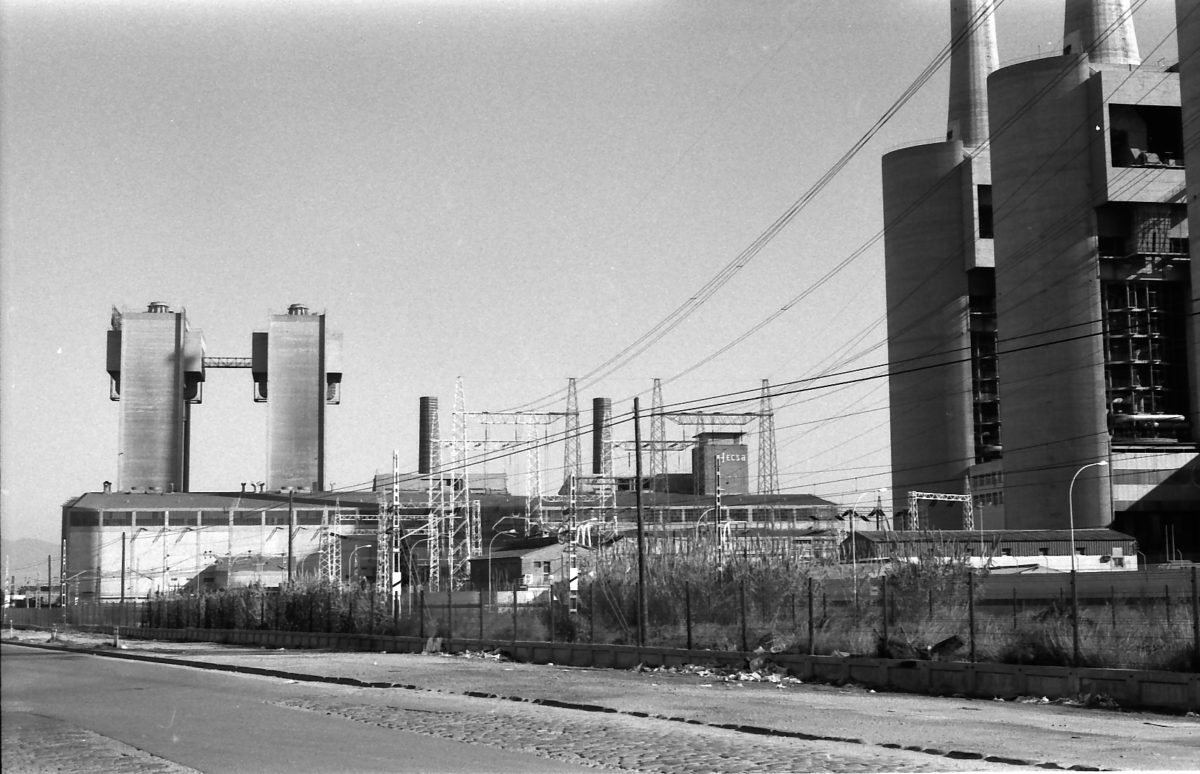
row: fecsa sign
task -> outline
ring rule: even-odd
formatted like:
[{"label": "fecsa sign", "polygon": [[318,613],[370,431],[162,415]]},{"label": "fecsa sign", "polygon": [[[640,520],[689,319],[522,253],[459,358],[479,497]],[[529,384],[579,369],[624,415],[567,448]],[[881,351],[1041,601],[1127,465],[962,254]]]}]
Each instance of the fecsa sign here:
[{"label": "fecsa sign", "polygon": [[715,455],[715,459],[721,462],[732,462],[736,461],[741,462],[748,462],[748,454],[720,453],[722,454]]}]

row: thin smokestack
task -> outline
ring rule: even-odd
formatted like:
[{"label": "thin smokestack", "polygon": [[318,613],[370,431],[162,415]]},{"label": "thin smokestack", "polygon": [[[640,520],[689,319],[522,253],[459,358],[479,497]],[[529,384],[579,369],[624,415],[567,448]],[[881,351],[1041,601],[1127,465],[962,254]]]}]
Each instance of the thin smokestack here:
[{"label": "thin smokestack", "polygon": [[592,473],[599,475],[612,475],[611,434],[611,424],[612,402],[610,398],[593,398],[593,464]]},{"label": "thin smokestack", "polygon": [[419,426],[418,474],[427,475],[440,467],[438,413],[438,397],[419,397]]},{"label": "thin smokestack", "polygon": [[1064,23],[1064,54],[1075,54],[1088,53],[1089,62],[1094,64],[1117,65],[1141,65],[1129,0],[1066,0]]},{"label": "thin smokestack", "polygon": [[997,68],[998,62],[993,0],[951,0],[951,33],[953,44],[951,59],[947,140],[959,140],[967,147],[977,147],[988,140],[989,132],[986,78]]}]

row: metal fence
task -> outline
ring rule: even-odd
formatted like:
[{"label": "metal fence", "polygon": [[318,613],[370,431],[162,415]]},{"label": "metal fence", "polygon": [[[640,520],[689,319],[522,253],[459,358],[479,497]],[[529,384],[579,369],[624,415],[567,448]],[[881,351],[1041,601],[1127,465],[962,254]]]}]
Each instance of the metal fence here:
[{"label": "metal fence", "polygon": [[[747,652],[758,650],[819,655],[848,654],[900,658],[1200,671],[1200,602],[1196,567],[1181,570],[1041,576],[1034,579],[952,572],[935,579],[809,577],[783,581],[763,576],[643,584],[639,591],[635,574],[584,580],[573,592],[564,582],[542,590],[427,592],[419,589],[393,595],[329,585],[300,585],[278,589],[250,587],[205,594],[158,596],[134,601],[5,610],[6,623],[47,627],[87,625],[188,629],[257,629],[395,635],[483,641],[567,641]],[[645,614],[639,627],[639,599],[644,599]]]}]

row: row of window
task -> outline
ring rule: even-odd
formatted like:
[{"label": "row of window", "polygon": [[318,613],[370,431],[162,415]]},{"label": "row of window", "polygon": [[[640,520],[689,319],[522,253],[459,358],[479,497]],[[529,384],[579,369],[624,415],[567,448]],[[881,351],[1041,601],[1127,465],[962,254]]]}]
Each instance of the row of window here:
[{"label": "row of window", "polygon": [[1004,504],[1004,499],[1002,490],[995,492],[989,492],[973,495],[973,503],[975,507],[990,506],[1000,506]]},{"label": "row of window", "polygon": [[[285,507],[278,509],[263,511],[114,511],[102,512],[86,510],[73,510],[69,513],[68,524],[72,527],[160,527],[276,526],[289,524],[289,515]],[[295,524],[300,525],[321,525],[326,511],[299,508],[295,513]],[[335,518],[331,512],[330,519]]]}]

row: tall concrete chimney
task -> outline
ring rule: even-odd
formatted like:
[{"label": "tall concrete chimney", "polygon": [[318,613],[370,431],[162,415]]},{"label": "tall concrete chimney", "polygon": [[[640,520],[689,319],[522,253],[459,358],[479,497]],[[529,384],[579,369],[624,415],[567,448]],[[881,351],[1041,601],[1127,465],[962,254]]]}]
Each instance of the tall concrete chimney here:
[{"label": "tall concrete chimney", "polygon": [[612,460],[611,431],[612,400],[608,398],[593,398],[593,473],[599,475],[612,475],[613,471]]},{"label": "tall concrete chimney", "polygon": [[440,459],[438,413],[438,398],[430,396],[419,397],[420,414],[419,422],[418,474],[427,475],[436,471],[440,468]]},{"label": "tall concrete chimney", "polygon": [[996,69],[998,62],[993,0],[951,0],[951,33],[952,45],[947,140],[960,140],[965,147],[977,147],[988,140],[989,134],[987,90],[987,77]]},{"label": "tall concrete chimney", "polygon": [[1064,54],[1088,53],[1089,62],[1093,64],[1122,65],[1141,65],[1129,0],[1066,0],[1064,23]]}]

